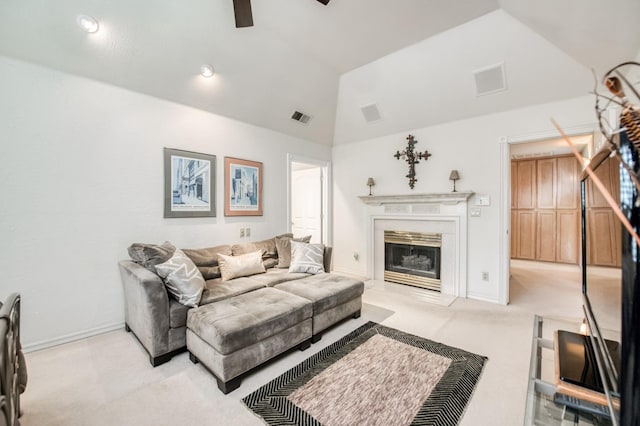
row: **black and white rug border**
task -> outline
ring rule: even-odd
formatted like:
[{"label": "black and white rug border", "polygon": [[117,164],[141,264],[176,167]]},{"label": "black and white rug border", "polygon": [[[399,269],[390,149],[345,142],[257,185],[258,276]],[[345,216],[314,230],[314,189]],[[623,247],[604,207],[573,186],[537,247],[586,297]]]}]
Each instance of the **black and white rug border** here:
[{"label": "black and white rug border", "polygon": [[451,364],[414,419],[411,425],[456,425],[460,419],[473,392],[487,358],[482,356],[407,333],[372,322],[368,322],[243,398],[242,402],[267,424],[272,426],[295,425],[322,425],[316,419],[289,401],[288,396],[332,364],[348,354],[373,335],[379,334],[450,359]]}]

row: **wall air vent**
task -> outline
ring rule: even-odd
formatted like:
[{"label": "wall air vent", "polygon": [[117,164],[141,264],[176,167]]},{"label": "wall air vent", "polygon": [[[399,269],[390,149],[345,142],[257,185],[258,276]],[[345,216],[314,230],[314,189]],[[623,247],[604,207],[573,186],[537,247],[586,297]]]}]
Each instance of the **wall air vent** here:
[{"label": "wall air vent", "polygon": [[381,120],[381,116],[376,104],[372,104],[361,107],[361,109],[362,113],[367,123],[372,123]]},{"label": "wall air vent", "polygon": [[482,96],[507,90],[506,78],[504,62],[473,71],[474,79],[475,77],[476,92],[476,96]]},{"label": "wall air vent", "polygon": [[309,115],[296,110],[291,116],[291,119],[302,124],[308,124],[309,122],[312,118],[313,117]]}]

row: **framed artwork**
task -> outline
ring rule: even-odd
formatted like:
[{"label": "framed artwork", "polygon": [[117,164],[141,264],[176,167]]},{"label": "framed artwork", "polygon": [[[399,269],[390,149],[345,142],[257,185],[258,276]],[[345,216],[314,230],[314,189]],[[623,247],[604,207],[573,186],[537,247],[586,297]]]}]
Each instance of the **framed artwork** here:
[{"label": "framed artwork", "polygon": [[201,217],[216,217],[215,193],[216,156],[168,148],[164,148],[164,169],[165,179],[164,202],[164,218]]},{"label": "framed artwork", "polygon": [[262,197],[262,163],[234,158],[225,157],[225,216],[262,216],[263,212]]}]

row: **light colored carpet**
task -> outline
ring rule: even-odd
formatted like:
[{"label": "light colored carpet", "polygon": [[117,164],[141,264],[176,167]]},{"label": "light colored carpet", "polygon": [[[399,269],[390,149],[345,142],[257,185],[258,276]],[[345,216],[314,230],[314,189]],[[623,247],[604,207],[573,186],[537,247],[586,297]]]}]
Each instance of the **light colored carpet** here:
[{"label": "light colored carpet", "polygon": [[220,394],[214,378],[199,364],[194,366],[183,353],[155,369],[150,366],[146,353],[135,339],[123,330],[28,354],[29,382],[27,390],[22,399],[23,416],[20,424],[25,425],[259,425],[263,423],[239,401],[245,396],[333,342],[369,321],[374,321],[403,331],[486,356],[488,360],[460,425],[521,425],[524,417],[532,331],[534,313],[581,320],[579,288],[580,278],[577,267],[566,266],[552,267],[532,262],[517,262],[512,269],[511,305],[505,306],[460,298],[449,307],[433,305],[382,289],[371,282],[367,282],[361,319],[346,321],[328,331],[321,340],[306,351],[294,351],[262,367],[244,379],[239,389],[227,395]]}]

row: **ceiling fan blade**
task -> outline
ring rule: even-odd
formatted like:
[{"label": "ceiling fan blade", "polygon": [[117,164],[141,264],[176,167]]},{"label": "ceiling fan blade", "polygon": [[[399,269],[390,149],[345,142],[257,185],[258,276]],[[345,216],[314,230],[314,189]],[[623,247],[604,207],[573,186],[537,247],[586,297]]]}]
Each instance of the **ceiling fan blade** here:
[{"label": "ceiling fan blade", "polygon": [[250,27],[254,26],[253,21],[251,5],[251,0],[233,0],[236,28]]},{"label": "ceiling fan blade", "polygon": [[326,6],[329,2],[331,0],[316,0],[318,1],[324,5]]}]

